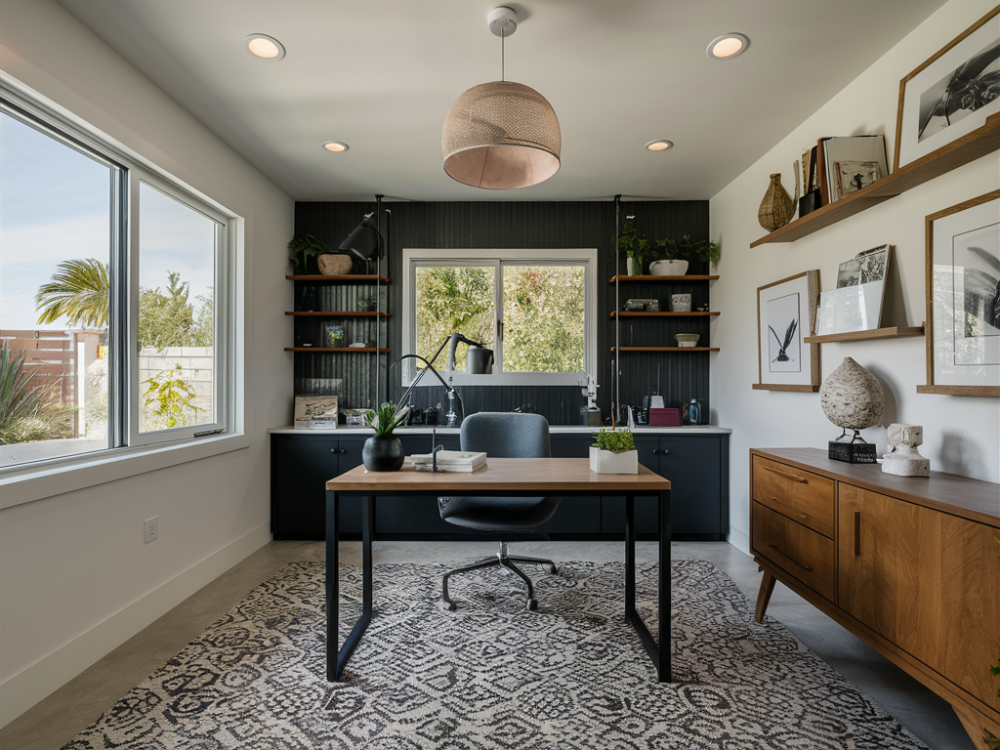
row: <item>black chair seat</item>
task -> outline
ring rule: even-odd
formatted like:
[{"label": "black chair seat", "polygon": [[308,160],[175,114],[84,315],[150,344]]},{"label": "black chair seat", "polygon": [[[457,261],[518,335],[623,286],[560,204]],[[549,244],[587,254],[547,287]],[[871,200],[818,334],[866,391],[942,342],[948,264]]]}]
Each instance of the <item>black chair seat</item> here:
[{"label": "black chair seat", "polygon": [[559,503],[558,497],[449,497],[438,499],[440,515],[442,519],[456,525],[479,530],[519,530],[533,528],[547,521],[554,515]]}]

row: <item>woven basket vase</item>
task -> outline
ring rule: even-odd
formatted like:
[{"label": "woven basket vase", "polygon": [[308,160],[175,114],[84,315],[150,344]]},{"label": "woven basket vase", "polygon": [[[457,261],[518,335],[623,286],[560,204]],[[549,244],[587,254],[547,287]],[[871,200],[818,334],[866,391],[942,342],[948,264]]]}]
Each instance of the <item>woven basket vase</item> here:
[{"label": "woven basket vase", "polygon": [[795,212],[795,208],[791,198],[781,184],[781,174],[770,174],[770,183],[758,210],[758,219],[761,226],[769,232],[784,226],[790,222]]}]

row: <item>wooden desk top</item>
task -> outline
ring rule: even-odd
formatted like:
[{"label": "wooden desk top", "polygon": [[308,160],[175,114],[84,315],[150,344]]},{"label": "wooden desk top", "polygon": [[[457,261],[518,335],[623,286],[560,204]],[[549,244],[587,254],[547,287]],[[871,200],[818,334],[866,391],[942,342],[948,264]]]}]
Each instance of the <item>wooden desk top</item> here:
[{"label": "wooden desk top", "polygon": [[338,491],[375,491],[388,495],[393,491],[438,491],[453,494],[460,491],[488,496],[492,491],[519,491],[536,493],[540,495],[557,495],[577,491],[598,492],[606,489],[607,494],[649,493],[670,489],[670,481],[640,465],[638,474],[596,474],[589,470],[589,458],[488,458],[486,468],[471,473],[453,472],[418,472],[409,464],[397,472],[367,472],[362,465],[326,482],[326,489]]}]

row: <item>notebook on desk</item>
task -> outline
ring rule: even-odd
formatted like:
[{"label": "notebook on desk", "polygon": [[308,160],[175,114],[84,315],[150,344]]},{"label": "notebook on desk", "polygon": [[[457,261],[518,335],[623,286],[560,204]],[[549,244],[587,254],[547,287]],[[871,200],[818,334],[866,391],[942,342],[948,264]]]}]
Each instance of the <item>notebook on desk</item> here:
[{"label": "notebook on desk", "polygon": [[[486,465],[487,456],[485,452],[441,450],[436,453],[437,471],[472,472]],[[416,471],[432,471],[434,464],[434,454],[416,454],[410,457]]]}]

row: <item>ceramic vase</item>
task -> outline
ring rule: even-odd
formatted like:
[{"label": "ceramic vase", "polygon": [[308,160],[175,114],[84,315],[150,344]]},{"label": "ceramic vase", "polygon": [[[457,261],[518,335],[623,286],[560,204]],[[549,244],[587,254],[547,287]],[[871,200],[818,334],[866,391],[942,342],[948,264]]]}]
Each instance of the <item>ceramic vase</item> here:
[{"label": "ceramic vase", "polygon": [[770,183],[758,210],[758,219],[761,226],[770,232],[786,225],[791,221],[795,210],[793,202],[782,185],[780,174],[770,174]]},{"label": "ceramic vase", "polygon": [[650,274],[660,276],[680,276],[686,274],[690,263],[688,260],[658,260],[650,264]]},{"label": "ceramic vase", "polygon": [[835,425],[844,429],[861,430],[877,425],[881,422],[884,411],[884,396],[882,387],[878,380],[868,371],[848,356],[826,379],[821,386],[820,395],[821,406],[825,415]]},{"label": "ceramic vase", "polygon": [[635,259],[629,256],[626,260],[626,272],[628,276],[633,276],[638,274],[635,267],[636,266]]},{"label": "ceramic vase", "polygon": [[404,463],[405,453],[400,439],[394,436],[380,437],[373,436],[366,439],[362,451],[362,463],[367,470],[373,472],[398,471]]},{"label": "ceramic vase", "polygon": [[324,253],[317,256],[317,264],[322,275],[343,275],[350,274],[353,263],[352,257],[342,254]]}]

